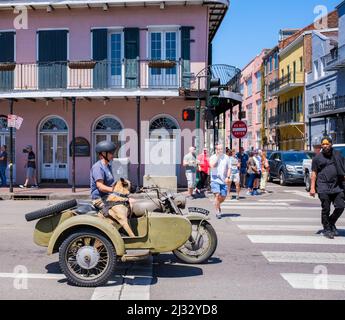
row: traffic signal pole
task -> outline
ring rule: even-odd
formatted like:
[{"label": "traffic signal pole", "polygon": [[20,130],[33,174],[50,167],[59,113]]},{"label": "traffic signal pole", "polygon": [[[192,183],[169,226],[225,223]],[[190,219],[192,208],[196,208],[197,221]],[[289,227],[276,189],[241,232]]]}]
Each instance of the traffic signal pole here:
[{"label": "traffic signal pole", "polygon": [[200,152],[200,126],[201,118],[200,120],[201,108],[200,89],[200,76],[198,79],[198,97],[195,103],[196,117],[196,151],[198,155]]},{"label": "traffic signal pole", "polygon": [[196,148],[197,154],[200,154],[201,147],[200,144],[200,131],[201,113],[201,101],[202,100],[198,99],[195,104],[196,114],[196,131],[197,129],[196,136]]}]

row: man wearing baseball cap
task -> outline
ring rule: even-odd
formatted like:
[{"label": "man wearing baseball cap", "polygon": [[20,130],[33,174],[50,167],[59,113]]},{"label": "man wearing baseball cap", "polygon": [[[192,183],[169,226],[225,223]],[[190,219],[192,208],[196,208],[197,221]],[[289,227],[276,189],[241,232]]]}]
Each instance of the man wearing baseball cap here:
[{"label": "man wearing baseball cap", "polygon": [[[311,189],[310,194],[313,198],[318,193],[322,208],[322,222],[324,229],[323,235],[330,239],[334,239],[334,237],[339,235],[338,231],[336,227],[336,223],[343,213],[345,208],[343,183],[345,174],[344,169],[344,159],[339,152],[333,149],[332,139],[329,137],[324,137],[321,142],[322,150],[319,154],[314,157],[312,164]],[[332,215],[330,215],[331,208],[331,204],[334,204],[335,209]]]}]

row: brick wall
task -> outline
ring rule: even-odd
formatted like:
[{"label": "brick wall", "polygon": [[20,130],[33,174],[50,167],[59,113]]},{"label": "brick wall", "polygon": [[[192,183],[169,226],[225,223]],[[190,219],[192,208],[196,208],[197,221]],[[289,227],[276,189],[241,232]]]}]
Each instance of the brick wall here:
[{"label": "brick wall", "polygon": [[[284,49],[286,47],[295,40],[302,34],[306,31],[313,30],[315,30],[315,24],[313,21],[313,23],[302,29],[298,32],[288,38],[284,40],[279,43],[279,47],[280,49]],[[335,10],[328,14],[328,23],[327,27],[328,29],[333,28],[338,28],[338,24],[339,20],[338,15],[338,11]]]},{"label": "brick wall", "polygon": [[304,71],[308,73],[312,71],[312,36],[313,35],[309,34],[304,37]]}]

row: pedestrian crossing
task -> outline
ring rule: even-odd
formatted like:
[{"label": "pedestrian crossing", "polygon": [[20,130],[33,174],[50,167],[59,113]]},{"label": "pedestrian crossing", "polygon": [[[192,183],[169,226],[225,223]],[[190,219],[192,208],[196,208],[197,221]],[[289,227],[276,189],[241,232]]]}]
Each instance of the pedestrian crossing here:
[{"label": "pedestrian crossing", "polygon": [[[222,211],[228,212],[231,207],[231,213],[238,213],[238,217],[231,215],[228,219],[238,227],[252,244],[258,247],[262,255],[270,265],[277,266],[280,277],[293,289],[300,290],[345,291],[345,269],[340,268],[345,264],[345,237],[337,237],[333,240],[327,239],[320,234],[321,227],[320,208],[304,200],[298,199],[261,199],[251,203],[226,201]],[[338,230],[345,230],[345,222],[339,221]],[[310,272],[295,272],[299,269],[303,271],[310,270]],[[285,272],[290,270],[294,272]]]}]

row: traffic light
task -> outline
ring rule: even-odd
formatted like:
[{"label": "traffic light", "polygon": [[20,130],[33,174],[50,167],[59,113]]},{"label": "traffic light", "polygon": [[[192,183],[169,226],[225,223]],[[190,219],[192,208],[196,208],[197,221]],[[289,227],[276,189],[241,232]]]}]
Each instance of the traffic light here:
[{"label": "traffic light", "polygon": [[195,110],[193,109],[184,109],[182,115],[182,117],[183,121],[187,121],[194,122],[195,120]]},{"label": "traffic light", "polygon": [[220,100],[219,101],[220,89],[221,83],[219,78],[215,78],[210,80],[209,96],[208,107],[213,108],[217,108],[215,107],[219,106]]}]

